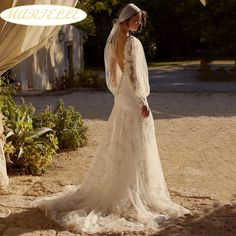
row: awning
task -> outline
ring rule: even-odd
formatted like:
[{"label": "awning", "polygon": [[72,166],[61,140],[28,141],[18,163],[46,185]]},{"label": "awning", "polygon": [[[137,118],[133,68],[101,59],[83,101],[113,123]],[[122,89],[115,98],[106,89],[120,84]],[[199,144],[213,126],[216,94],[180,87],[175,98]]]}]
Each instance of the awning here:
[{"label": "awning", "polygon": [[[10,23],[0,19],[0,75],[20,62],[30,56],[39,49],[47,45],[51,40],[58,32],[61,26],[27,26],[15,24]],[[12,7],[24,5],[39,4],[66,5],[64,6],[76,6],[78,0],[40,0],[0,0],[0,13],[4,10]],[[3,128],[1,116],[0,112],[0,187],[6,187],[8,184],[8,178],[6,170],[6,165],[5,158],[3,150],[4,141]]]}]

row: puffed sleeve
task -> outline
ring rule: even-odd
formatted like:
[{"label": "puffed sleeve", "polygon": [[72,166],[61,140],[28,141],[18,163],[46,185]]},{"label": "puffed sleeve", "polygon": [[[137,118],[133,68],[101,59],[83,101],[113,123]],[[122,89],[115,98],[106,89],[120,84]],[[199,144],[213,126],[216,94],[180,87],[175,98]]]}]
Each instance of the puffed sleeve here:
[{"label": "puffed sleeve", "polygon": [[135,94],[137,98],[137,100],[140,106],[147,105],[147,101],[146,97],[149,96],[150,92],[148,69],[145,55],[143,47],[141,43],[137,38],[133,37],[131,39],[131,73],[130,80],[131,78],[131,83],[133,86]]},{"label": "puffed sleeve", "polygon": [[117,89],[119,80],[118,78],[117,63],[115,58],[113,55],[111,48],[111,44],[107,43],[104,52],[105,72],[106,82],[108,88],[115,96],[117,93]]}]

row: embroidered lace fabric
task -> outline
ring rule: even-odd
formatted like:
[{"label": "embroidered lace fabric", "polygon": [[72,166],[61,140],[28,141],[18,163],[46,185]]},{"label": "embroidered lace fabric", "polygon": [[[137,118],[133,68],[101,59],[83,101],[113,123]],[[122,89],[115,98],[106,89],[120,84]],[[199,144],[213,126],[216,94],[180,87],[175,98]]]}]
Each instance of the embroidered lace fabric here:
[{"label": "embroidered lace fabric", "polygon": [[[106,76],[107,86],[114,95],[114,105],[110,116],[108,120],[106,132],[98,147],[96,154],[82,184],[69,188],[63,192],[53,196],[45,197],[36,201],[36,206],[44,210],[47,215],[64,227],[70,230],[92,234],[97,232],[102,233],[128,231],[137,231],[149,229],[158,230],[161,222],[190,213],[189,210],[171,201],[163,173],[157,147],[156,140],[154,123],[152,113],[146,118],[142,118],[140,107],[143,104],[149,105],[146,98],[149,94],[148,71],[145,56],[141,43],[137,38],[130,36],[126,43],[124,51],[124,71],[122,72],[117,65],[111,62],[112,56],[109,51],[109,44],[105,49],[105,54]],[[115,69],[109,67],[115,65]]]}]

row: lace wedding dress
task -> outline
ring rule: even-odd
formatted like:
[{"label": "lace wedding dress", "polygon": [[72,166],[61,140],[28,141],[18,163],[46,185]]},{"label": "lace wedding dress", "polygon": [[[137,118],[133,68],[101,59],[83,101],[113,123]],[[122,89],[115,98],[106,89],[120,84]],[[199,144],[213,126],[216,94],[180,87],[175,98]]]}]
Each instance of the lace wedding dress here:
[{"label": "lace wedding dress", "polygon": [[[73,189],[64,192],[56,196],[37,201],[37,206],[46,211],[47,215],[64,227],[71,230],[79,232],[94,233],[98,232],[103,233],[114,231],[116,232],[125,231],[136,231],[148,229],[158,229],[160,222],[190,213],[189,210],[173,202],[170,197],[164,178],[157,147],[153,117],[151,111],[148,118],[142,118],[140,107],[144,104],[148,105],[146,97],[149,93],[148,73],[146,61],[142,45],[137,38],[131,36],[127,39],[124,51],[124,71],[122,72],[118,65],[111,67],[112,63],[112,56],[107,45],[105,49],[105,58],[107,82],[108,87],[114,95],[114,106],[107,123],[107,131],[97,150],[96,154],[83,183]],[[109,78],[112,74],[116,76],[116,83]]]}]

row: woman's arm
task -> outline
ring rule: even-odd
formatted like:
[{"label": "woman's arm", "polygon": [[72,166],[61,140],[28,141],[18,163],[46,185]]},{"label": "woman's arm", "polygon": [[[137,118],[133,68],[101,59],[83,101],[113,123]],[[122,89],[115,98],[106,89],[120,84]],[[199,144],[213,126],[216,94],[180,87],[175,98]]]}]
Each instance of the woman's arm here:
[{"label": "woman's arm", "polygon": [[150,112],[147,101],[147,97],[150,93],[148,70],[147,64],[144,52],[142,45],[138,39],[132,36],[131,41],[131,74],[130,79],[133,86],[136,97],[137,97],[137,101],[141,111],[141,115],[144,117],[148,117],[148,116]]},{"label": "woman's arm", "polygon": [[117,91],[117,86],[118,82],[117,77],[117,65],[116,60],[113,55],[110,46],[112,45],[108,44],[107,44],[104,51],[105,70],[105,72],[106,82],[108,89],[113,93],[111,94],[116,95]]}]

